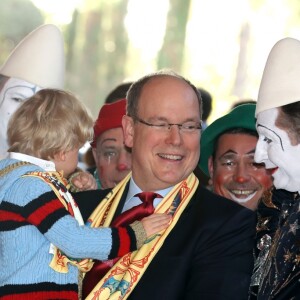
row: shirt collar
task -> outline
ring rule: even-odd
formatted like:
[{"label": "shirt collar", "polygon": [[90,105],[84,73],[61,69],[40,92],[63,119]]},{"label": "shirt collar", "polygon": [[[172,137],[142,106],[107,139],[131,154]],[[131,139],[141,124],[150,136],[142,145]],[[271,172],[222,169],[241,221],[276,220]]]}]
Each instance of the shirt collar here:
[{"label": "shirt collar", "polygon": [[39,158],[28,155],[22,153],[10,152],[9,154],[9,158],[15,159],[28,162],[38,166],[42,168],[46,171],[56,171],[55,166],[55,164],[51,161],[44,160]]},{"label": "shirt collar", "polygon": [[[131,199],[133,197],[138,193],[142,192],[142,191],[137,185],[134,181],[132,177],[131,177],[129,185],[129,189],[127,195],[127,200]],[[170,192],[173,187],[173,186],[167,188],[166,189],[154,191],[156,193],[160,194],[163,198]]]}]

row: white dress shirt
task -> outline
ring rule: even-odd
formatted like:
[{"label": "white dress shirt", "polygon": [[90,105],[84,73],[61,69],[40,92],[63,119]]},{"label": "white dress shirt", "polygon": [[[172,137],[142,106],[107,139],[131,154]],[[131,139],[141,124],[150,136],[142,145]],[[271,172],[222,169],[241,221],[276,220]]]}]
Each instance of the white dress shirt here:
[{"label": "white dress shirt", "polygon": [[[126,211],[129,209],[142,203],[142,202],[139,197],[135,197],[136,194],[143,192],[136,184],[133,179],[132,177],[131,177],[129,185],[129,188],[124,206],[122,212]],[[173,187],[172,185],[171,187],[161,190],[157,191],[153,191],[158,194],[159,194],[163,197],[165,197],[170,191]],[[155,198],[153,204],[155,208],[156,208],[163,198]]]}]

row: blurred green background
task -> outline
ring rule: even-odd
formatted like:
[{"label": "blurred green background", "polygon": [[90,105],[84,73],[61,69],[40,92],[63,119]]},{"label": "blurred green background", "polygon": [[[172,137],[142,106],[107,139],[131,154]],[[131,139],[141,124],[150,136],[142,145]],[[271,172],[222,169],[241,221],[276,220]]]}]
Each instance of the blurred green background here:
[{"label": "blurred green background", "polygon": [[300,1],[294,0],[131,0],[0,0],[0,65],[4,62],[10,52],[20,40],[39,25],[49,23],[57,24],[64,34],[67,69],[65,88],[77,94],[89,108],[95,118],[107,94],[121,82],[134,80],[147,73],[163,68],[171,68],[191,80],[196,86],[204,88],[212,94],[214,100],[211,121],[225,113],[236,100],[243,98],[256,98],[259,84],[268,53],[275,42],[284,37],[289,36],[300,39]]}]

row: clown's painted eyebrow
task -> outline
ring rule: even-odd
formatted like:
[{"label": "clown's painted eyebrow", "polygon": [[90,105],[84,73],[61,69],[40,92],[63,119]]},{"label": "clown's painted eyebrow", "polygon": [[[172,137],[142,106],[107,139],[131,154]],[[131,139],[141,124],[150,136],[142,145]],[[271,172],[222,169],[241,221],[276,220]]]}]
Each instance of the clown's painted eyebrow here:
[{"label": "clown's painted eyebrow", "polygon": [[102,145],[107,142],[112,141],[112,142],[116,142],[118,140],[115,138],[105,138],[102,142],[101,140],[101,145]]},{"label": "clown's painted eyebrow", "polygon": [[[229,158],[234,157],[238,155],[238,152],[234,151],[236,150],[228,149],[226,152],[222,153],[219,157],[219,159],[221,159],[225,157],[225,158]],[[247,156],[254,156],[255,151],[255,147],[254,149],[252,149],[246,153],[242,154],[244,155]]]},{"label": "clown's painted eyebrow", "polygon": [[284,149],[282,141],[279,135],[275,132],[269,128],[263,125],[259,124],[258,123],[257,127],[261,127],[265,128],[265,129],[270,131],[275,135],[277,136],[280,142],[281,147],[284,152]]},{"label": "clown's painted eyebrow", "polygon": [[[234,154],[238,154],[238,152],[232,149],[228,149],[227,151],[222,154],[222,155],[231,154],[231,153]],[[243,154],[247,155],[254,154],[255,152],[255,148],[252,149],[247,152]]]},{"label": "clown's painted eyebrow", "polygon": [[[9,90],[14,89],[22,88],[26,88],[30,90],[34,93],[36,93],[37,87],[38,86],[34,85],[32,87],[24,85],[14,85],[16,86],[12,86],[7,89],[5,93],[7,93]],[[22,93],[19,93],[17,90],[16,94],[20,94],[18,95],[22,96]]]}]

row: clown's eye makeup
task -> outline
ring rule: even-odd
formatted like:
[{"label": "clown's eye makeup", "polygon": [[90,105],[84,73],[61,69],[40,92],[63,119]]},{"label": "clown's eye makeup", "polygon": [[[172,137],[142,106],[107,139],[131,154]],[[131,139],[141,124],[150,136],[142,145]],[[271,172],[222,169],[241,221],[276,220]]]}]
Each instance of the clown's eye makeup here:
[{"label": "clown's eye makeup", "polygon": [[264,137],[263,141],[264,141],[269,144],[273,141],[272,140],[266,137]]},{"label": "clown's eye makeup", "polygon": [[227,162],[223,162],[222,165],[227,166],[232,166],[235,164],[231,161],[225,161]]},{"label": "clown's eye makeup", "polygon": [[258,169],[260,169],[265,168],[265,164],[263,163],[258,163],[254,162],[253,161],[252,166]]},{"label": "clown's eye makeup", "polygon": [[226,167],[230,167],[235,165],[236,163],[236,161],[234,159],[230,158],[229,158],[225,156],[226,157],[221,157],[220,160],[219,159],[221,165]]},{"label": "clown's eye makeup", "polygon": [[12,97],[12,99],[13,101],[21,103],[25,101],[26,99],[25,98],[17,97]]}]

